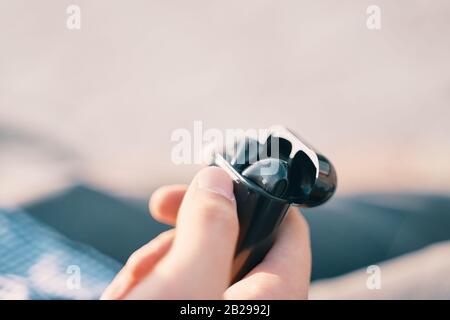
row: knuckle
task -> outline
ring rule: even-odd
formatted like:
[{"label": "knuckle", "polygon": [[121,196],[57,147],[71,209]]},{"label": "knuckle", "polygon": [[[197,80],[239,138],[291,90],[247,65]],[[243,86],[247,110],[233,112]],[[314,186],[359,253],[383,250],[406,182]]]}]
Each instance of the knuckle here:
[{"label": "knuckle", "polygon": [[121,270],[126,270],[127,278],[130,279],[134,279],[138,278],[138,272],[140,261],[139,257],[133,255],[131,256],[130,256],[126,263],[124,268]]},{"label": "knuckle", "polygon": [[138,251],[131,254],[127,260],[126,265],[129,267],[133,268],[137,266],[140,262],[142,259],[141,255]]}]

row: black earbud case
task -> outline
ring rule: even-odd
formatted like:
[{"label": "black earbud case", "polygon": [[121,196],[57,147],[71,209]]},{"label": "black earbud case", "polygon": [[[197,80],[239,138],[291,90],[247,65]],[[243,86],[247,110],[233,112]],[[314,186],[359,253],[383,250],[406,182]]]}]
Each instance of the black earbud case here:
[{"label": "black earbud case", "polygon": [[[212,165],[218,166],[225,170],[233,179],[240,229],[232,274],[232,283],[240,280],[259,263],[270,249],[276,237],[278,228],[291,205],[302,207],[312,207],[322,204],[332,196],[337,186],[336,172],[332,164],[323,156],[306,144],[297,136],[290,131],[282,127],[269,128],[266,140],[258,143],[258,148],[254,157],[248,151],[250,145],[248,136],[237,142],[240,146],[234,154],[215,153],[212,161]],[[287,169],[285,173],[280,168],[271,176],[258,175],[260,163],[273,161],[281,161]],[[236,160],[238,154],[246,153],[243,157],[244,161],[238,164]],[[278,152],[272,152],[275,140]],[[251,164],[256,169],[252,170]],[[252,172],[250,177],[248,172]],[[283,179],[283,183],[278,182]]]}]

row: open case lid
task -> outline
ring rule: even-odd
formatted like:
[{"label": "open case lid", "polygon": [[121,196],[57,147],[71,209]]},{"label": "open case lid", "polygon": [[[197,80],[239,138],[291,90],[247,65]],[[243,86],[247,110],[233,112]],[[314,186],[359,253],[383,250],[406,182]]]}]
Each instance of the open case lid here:
[{"label": "open case lid", "polygon": [[[221,167],[225,167],[234,177],[247,182],[251,187],[265,191],[247,178],[242,176],[243,171],[252,163],[269,158],[281,159],[288,164],[289,169],[289,189],[280,199],[288,202],[294,205],[310,207],[317,206],[329,199],[335,191],[337,184],[337,179],[335,169],[329,160],[318,152],[297,135],[288,129],[281,126],[273,126],[267,130],[265,135],[259,136],[255,139],[255,136],[242,136],[237,143],[237,148],[234,148],[234,154],[221,154],[216,160]],[[252,148],[252,146],[257,146],[257,148]],[[227,161],[227,165],[223,164]]]}]

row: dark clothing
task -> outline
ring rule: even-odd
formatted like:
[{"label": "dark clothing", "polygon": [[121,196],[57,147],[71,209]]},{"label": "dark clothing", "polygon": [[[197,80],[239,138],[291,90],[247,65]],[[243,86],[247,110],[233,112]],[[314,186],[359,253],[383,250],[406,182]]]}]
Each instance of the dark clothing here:
[{"label": "dark clothing", "polygon": [[[313,267],[312,280],[336,276],[416,250],[436,242],[450,239],[450,197],[442,195],[424,194],[367,194],[348,197],[337,197],[320,207],[302,210],[310,226],[313,258]],[[123,199],[81,186],[79,186],[51,198],[30,205],[24,209],[41,221],[46,223],[73,240],[91,245],[99,251],[124,263],[130,254],[161,232],[170,228],[153,220],[149,214],[146,201]]]}]

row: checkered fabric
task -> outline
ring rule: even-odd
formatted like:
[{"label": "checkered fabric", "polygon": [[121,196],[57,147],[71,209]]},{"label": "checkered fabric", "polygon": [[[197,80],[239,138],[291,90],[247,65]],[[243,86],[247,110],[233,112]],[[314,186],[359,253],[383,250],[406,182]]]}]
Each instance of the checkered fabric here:
[{"label": "checkered fabric", "polygon": [[49,227],[39,222],[22,210],[8,209],[0,209],[0,299],[96,299],[100,297],[101,293],[121,267],[119,263],[86,245],[72,241]]}]

